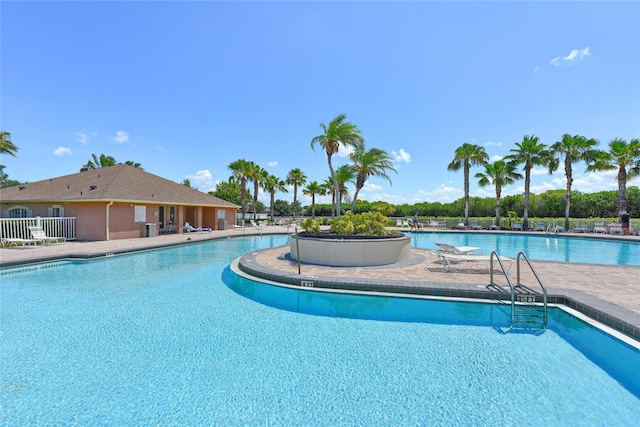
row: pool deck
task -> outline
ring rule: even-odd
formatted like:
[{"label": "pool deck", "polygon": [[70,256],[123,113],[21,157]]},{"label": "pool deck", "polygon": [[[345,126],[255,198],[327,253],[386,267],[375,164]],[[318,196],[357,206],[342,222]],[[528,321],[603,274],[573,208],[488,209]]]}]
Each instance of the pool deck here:
[{"label": "pool deck", "polygon": [[[330,267],[302,264],[298,275],[298,265],[288,257],[288,245],[249,253],[236,260],[242,270],[261,280],[271,280],[295,286],[312,286],[356,291],[383,292],[457,298],[503,299],[500,289],[490,285],[490,275],[477,270],[446,272],[431,251],[413,248],[411,258],[406,262],[376,267]],[[640,342],[640,266],[622,266],[533,261],[534,268],[547,288],[550,303],[564,304]],[[162,235],[157,237],[93,242],[67,242],[63,244],[29,247],[0,248],[0,268],[44,261],[74,258],[86,259],[232,237],[247,236],[259,236],[259,231],[251,228],[243,230],[231,230],[197,233]],[[522,283],[533,288],[536,283],[530,270],[522,268]],[[270,226],[260,231],[263,235],[288,233],[287,227]],[[495,274],[494,283],[508,290],[508,284],[503,274]],[[561,233],[562,236],[597,238],[612,238],[610,236]],[[517,270],[515,263],[509,273],[513,283],[516,279]],[[640,241],[639,236],[623,236],[618,239]]]}]

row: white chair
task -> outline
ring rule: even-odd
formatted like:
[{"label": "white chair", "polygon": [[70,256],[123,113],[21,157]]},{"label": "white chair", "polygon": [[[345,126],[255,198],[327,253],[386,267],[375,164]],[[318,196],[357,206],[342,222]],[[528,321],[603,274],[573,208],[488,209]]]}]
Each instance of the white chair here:
[{"label": "white chair", "polygon": [[55,242],[56,243],[64,243],[66,239],[63,237],[53,237],[47,236],[42,227],[28,227],[34,240],[41,242],[43,244]]},{"label": "white chair", "polygon": [[436,242],[435,244],[440,248],[440,252],[444,253],[464,255],[465,254],[470,254],[474,252],[481,252],[481,248],[477,247],[467,246],[454,246],[446,243]]},{"label": "white chair", "polygon": [[595,221],[594,224],[593,233],[599,233],[606,234],[607,231],[603,221]]},{"label": "white chair", "polygon": [[513,222],[511,228],[513,230],[521,231],[523,230],[522,223],[520,222]]},{"label": "white chair", "polygon": [[[441,252],[434,253],[439,257],[444,268],[448,272],[454,272],[457,270],[470,271],[480,267],[487,270],[487,273],[491,268],[491,263],[492,259],[490,255],[464,254],[457,254]],[[513,263],[513,259],[500,256],[499,259],[503,264],[507,264],[505,273],[508,273]],[[497,258],[493,256],[493,262],[499,265]]]}]

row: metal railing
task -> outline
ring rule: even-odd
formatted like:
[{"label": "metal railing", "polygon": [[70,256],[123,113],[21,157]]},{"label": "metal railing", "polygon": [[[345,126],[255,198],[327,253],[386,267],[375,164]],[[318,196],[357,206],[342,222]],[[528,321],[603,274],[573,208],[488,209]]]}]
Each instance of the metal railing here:
[{"label": "metal railing", "polygon": [[60,237],[66,240],[76,240],[76,217],[34,217],[30,218],[0,218],[0,237],[3,239],[28,239],[32,238],[29,227],[41,227],[47,236],[54,237]]}]

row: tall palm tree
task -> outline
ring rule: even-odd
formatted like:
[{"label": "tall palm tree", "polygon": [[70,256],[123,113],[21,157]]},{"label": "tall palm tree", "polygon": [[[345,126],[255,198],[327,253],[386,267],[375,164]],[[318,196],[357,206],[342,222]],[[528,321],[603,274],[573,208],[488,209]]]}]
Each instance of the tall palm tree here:
[{"label": "tall palm tree", "polygon": [[457,171],[463,168],[464,178],[464,224],[468,227],[469,209],[469,178],[470,168],[473,166],[477,166],[486,164],[489,158],[488,155],[483,147],[478,145],[468,143],[464,143],[455,150],[454,158],[448,166],[448,170]]},{"label": "tall palm tree", "polygon": [[566,179],[565,206],[565,229],[569,230],[569,219],[571,200],[571,189],[573,181],[573,173],[572,168],[573,164],[583,161],[589,165],[597,156],[598,150],[594,149],[598,144],[597,139],[589,139],[580,135],[571,136],[570,134],[564,134],[561,141],[555,142],[550,148],[551,158],[549,159],[548,168],[550,173],[555,172],[559,166],[561,160],[563,160]]},{"label": "tall palm tree", "polygon": [[336,194],[336,199],[337,215],[341,215],[341,200],[338,182],[332,163],[332,156],[338,152],[340,145],[344,147],[353,147],[356,143],[364,141],[361,132],[357,126],[347,121],[345,114],[341,114],[331,120],[327,126],[323,123],[319,124],[323,130],[322,134],[315,137],[311,140],[311,146],[315,151],[315,145],[318,144],[324,149],[327,156],[328,163]]},{"label": "tall palm tree", "polygon": [[263,176],[262,183],[263,187],[270,195],[270,215],[272,221],[274,216],[275,198],[275,192],[287,192],[286,183],[275,175],[269,175],[268,172],[264,178]]},{"label": "tall palm tree", "polygon": [[531,171],[533,166],[540,165],[547,166],[549,159],[549,152],[546,145],[539,142],[539,137],[533,136],[524,136],[522,142],[515,143],[516,148],[510,150],[511,154],[504,159],[512,161],[517,165],[524,164],[523,169],[525,173],[524,178],[524,201],[523,224],[524,230],[528,229],[528,222],[530,203],[530,193]]},{"label": "tall palm tree", "polygon": [[[353,183],[356,177],[355,170],[349,165],[342,165],[335,170],[335,180],[338,184],[336,195],[336,206],[342,206],[338,203],[339,199],[343,201],[348,204],[351,199],[348,193],[348,190],[346,184],[349,183]],[[335,214],[339,215],[342,213],[338,209]]]},{"label": "tall palm tree", "polygon": [[259,189],[262,183],[262,180],[266,171],[261,167],[252,161],[248,162],[247,173],[247,179],[253,182],[254,191],[253,194],[253,216],[254,220],[257,219],[257,205],[258,199]]},{"label": "tall palm tree", "polygon": [[290,170],[286,178],[286,183],[293,186],[294,190],[293,207],[293,217],[295,220],[297,213],[297,190],[299,185],[303,185],[306,181],[307,177],[300,169],[296,168]]},{"label": "tall palm tree", "polygon": [[248,175],[250,172],[250,163],[244,159],[239,159],[229,164],[228,167],[232,172],[232,174],[229,179],[229,183],[234,182],[239,184],[241,189],[241,208],[243,223],[246,215],[247,207],[246,198]]},{"label": "tall palm tree", "polygon": [[359,192],[363,187],[367,179],[371,176],[376,176],[386,179],[391,185],[391,180],[387,174],[387,171],[397,172],[393,165],[393,160],[386,151],[377,148],[373,148],[369,150],[365,149],[364,141],[355,144],[355,150],[349,156],[353,163],[352,166],[356,173],[356,188],[353,199],[351,203],[351,211],[354,212],[356,202]]},{"label": "tall palm tree", "polygon": [[609,141],[609,151],[599,151],[593,163],[587,166],[587,171],[595,171],[618,170],[617,176],[618,188],[617,207],[619,211],[627,209],[627,182],[640,174],[640,139],[633,139],[628,143],[623,139],[617,138]]},{"label": "tall palm tree", "polygon": [[316,181],[312,181],[302,190],[303,194],[311,196],[312,202],[311,204],[312,218],[315,218],[315,199],[316,195],[325,195],[325,188],[320,184]]},{"label": "tall palm tree", "polygon": [[330,175],[322,184],[325,189],[325,194],[330,194],[331,196],[331,203],[332,207],[331,214],[332,218],[335,217],[336,199],[335,195],[336,196],[334,184],[332,175],[331,177]]},{"label": "tall palm tree", "polygon": [[486,163],[484,166],[486,171],[477,173],[475,177],[479,179],[478,184],[483,187],[493,184],[495,188],[496,196],[496,203],[495,208],[496,216],[495,220],[498,227],[500,224],[500,204],[502,188],[507,185],[513,184],[517,180],[524,178],[516,169],[517,165],[512,162],[508,162],[504,160],[499,160],[492,163]]},{"label": "tall palm tree", "polygon": [[92,158],[80,169],[80,172],[106,167],[112,166],[118,164],[114,157],[101,154],[99,158],[96,154],[92,154]]},{"label": "tall palm tree", "polygon": [[16,153],[20,149],[12,143],[11,138],[11,133],[4,131],[0,131],[0,154],[8,154],[16,158]]}]

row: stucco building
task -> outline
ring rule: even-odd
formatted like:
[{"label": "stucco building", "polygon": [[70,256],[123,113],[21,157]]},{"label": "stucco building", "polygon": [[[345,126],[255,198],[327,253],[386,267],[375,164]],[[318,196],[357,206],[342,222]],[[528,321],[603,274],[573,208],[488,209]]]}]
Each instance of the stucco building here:
[{"label": "stucco building", "polygon": [[221,199],[127,165],[117,165],[0,189],[1,214],[3,218],[52,217],[75,217],[75,239],[93,241],[145,237],[161,233],[183,233],[183,223],[188,222],[195,227],[215,230],[233,226],[239,206]]}]

